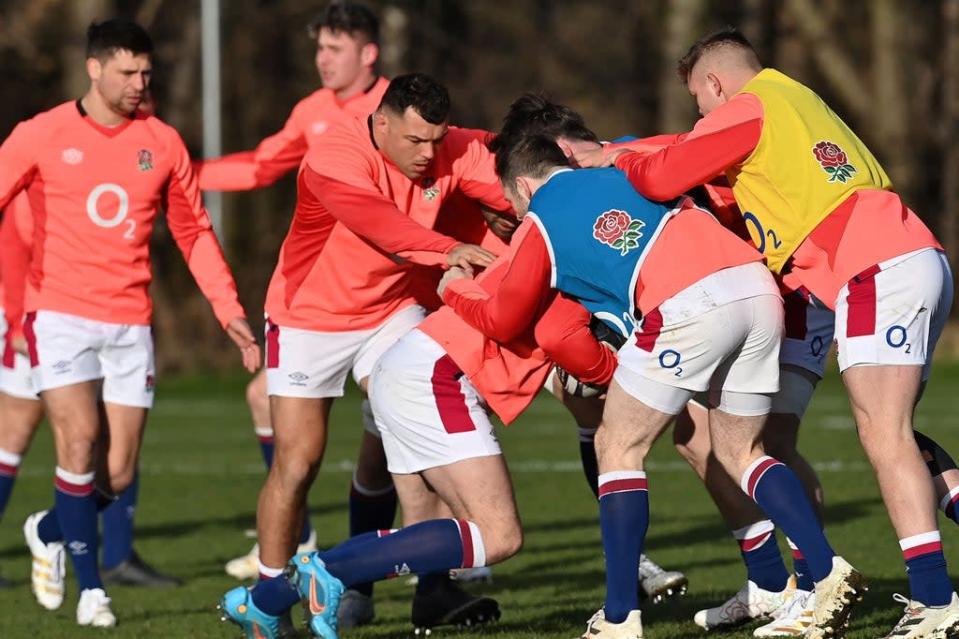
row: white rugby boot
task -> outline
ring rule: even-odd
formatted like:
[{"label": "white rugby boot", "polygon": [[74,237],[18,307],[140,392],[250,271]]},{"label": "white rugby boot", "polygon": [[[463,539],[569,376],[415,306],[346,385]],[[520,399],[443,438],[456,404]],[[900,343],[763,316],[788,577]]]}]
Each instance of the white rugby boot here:
[{"label": "white rugby boot", "polygon": [[898,594],[894,595],[895,600],[905,605],[904,615],[884,639],[952,639],[959,636],[959,596],[954,592],[950,603],[945,606],[937,607],[930,607],[916,601],[912,601]]},{"label": "white rugby boot", "polygon": [[731,628],[757,620],[765,620],[770,619],[775,611],[781,608],[792,591],[788,585],[782,592],[775,592],[769,591],[759,588],[753,581],[747,581],[745,585],[731,598],[719,606],[698,611],[694,616],[694,622],[700,627],[707,631]]},{"label": "white rugby boot", "polygon": [[65,590],[65,551],[63,542],[44,543],[40,540],[38,532],[38,523],[49,512],[45,510],[29,515],[24,523],[23,530],[24,536],[32,556],[31,584],[32,590],[39,604],[49,610],[56,610],[63,604]]}]

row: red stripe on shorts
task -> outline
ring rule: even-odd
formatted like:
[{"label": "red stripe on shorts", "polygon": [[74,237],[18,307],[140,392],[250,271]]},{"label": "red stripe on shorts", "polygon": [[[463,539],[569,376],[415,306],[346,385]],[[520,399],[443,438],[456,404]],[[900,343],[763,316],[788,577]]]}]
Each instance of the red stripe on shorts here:
[{"label": "red stripe on shorts", "polygon": [[642,323],[641,330],[637,332],[637,346],[641,349],[647,352],[652,352],[659,336],[663,325],[663,319],[660,311],[657,307],[645,315]]},{"label": "red stripe on shorts", "polygon": [[647,478],[630,478],[605,482],[599,486],[599,496],[600,498],[608,494],[619,492],[648,490]]},{"label": "red stripe on shorts", "polygon": [[782,463],[773,458],[768,458],[756,467],[748,479],[748,495],[754,499],[754,493],[756,485],[766,471],[773,466]]},{"label": "red stripe on shorts", "polygon": [[267,321],[266,348],[266,364],[267,368],[279,368],[279,326],[268,320]]},{"label": "red stripe on shorts", "polygon": [[846,337],[852,337],[873,335],[875,331],[876,317],[876,288],[875,275],[881,270],[877,264],[863,271],[848,282],[847,307],[847,318]]},{"label": "red stripe on shorts", "polygon": [[440,418],[447,433],[451,434],[475,431],[476,427],[470,415],[459,379],[464,375],[449,355],[445,355],[436,361],[431,381],[434,398]]},{"label": "red stripe on shorts", "polygon": [[462,568],[473,568],[475,561],[472,534],[468,522],[464,520],[457,519],[456,522],[459,528],[463,547],[463,559]]},{"label": "red stripe on shorts", "polygon": [[36,317],[36,312],[30,312],[26,314],[23,329],[24,334],[28,347],[28,351],[31,367],[39,366],[39,360],[37,350],[36,337],[34,329],[34,324]]},{"label": "red stripe on shorts", "polygon": [[940,541],[923,544],[903,550],[903,556],[907,561],[922,555],[942,551],[942,545]]},{"label": "red stripe on shorts", "polygon": [[4,337],[3,353],[2,358],[2,366],[9,369],[13,369],[15,366],[15,351],[12,344],[12,332],[8,329]]}]

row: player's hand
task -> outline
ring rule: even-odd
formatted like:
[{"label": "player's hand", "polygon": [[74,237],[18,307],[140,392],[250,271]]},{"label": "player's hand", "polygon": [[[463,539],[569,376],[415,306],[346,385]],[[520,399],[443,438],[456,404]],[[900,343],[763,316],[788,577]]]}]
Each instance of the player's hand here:
[{"label": "player's hand", "polygon": [[256,372],[260,365],[261,359],[260,349],[255,339],[252,331],[246,320],[242,318],[235,318],[228,323],[225,329],[229,337],[240,349],[244,366],[248,371],[252,373]]},{"label": "player's hand", "polygon": [[457,266],[454,266],[445,272],[439,283],[437,290],[438,295],[442,298],[444,292],[448,284],[452,281],[462,279],[471,279],[473,276],[472,268],[464,269]]},{"label": "player's hand", "polygon": [[515,216],[488,209],[484,207],[480,209],[490,230],[500,239],[507,243],[509,243],[519,223]]},{"label": "player's hand", "polygon": [[489,251],[479,246],[472,244],[459,244],[450,251],[447,255],[447,263],[451,266],[458,266],[465,270],[472,272],[471,265],[484,267],[488,266],[495,260],[496,256]]},{"label": "player's hand", "polygon": [[28,356],[28,344],[24,336],[20,335],[11,339],[11,344],[14,351],[24,356]]},{"label": "player's hand", "polygon": [[621,148],[607,151],[607,147],[600,147],[600,148],[583,151],[574,154],[571,159],[575,166],[582,168],[595,168],[608,167],[613,165],[618,157],[631,151],[626,148]]}]

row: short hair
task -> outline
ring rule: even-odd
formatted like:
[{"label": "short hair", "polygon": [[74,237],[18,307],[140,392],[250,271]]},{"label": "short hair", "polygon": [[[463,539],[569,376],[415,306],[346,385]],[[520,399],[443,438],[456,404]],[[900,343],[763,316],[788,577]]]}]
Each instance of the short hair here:
[{"label": "short hair", "polygon": [[495,152],[495,167],[500,180],[507,185],[512,185],[517,177],[526,177],[541,179],[547,177],[550,172],[557,167],[570,167],[569,161],[554,139],[546,135],[538,134],[507,137]]},{"label": "short hair", "polygon": [[446,87],[430,76],[420,73],[411,73],[395,77],[388,86],[379,105],[379,109],[387,108],[397,114],[403,115],[408,107],[412,107],[423,119],[432,124],[440,124],[448,119],[451,106],[450,96]]},{"label": "short hair", "polygon": [[494,153],[500,145],[507,144],[509,139],[537,134],[545,136],[555,140],[561,137],[576,140],[599,142],[597,135],[587,126],[582,115],[567,106],[551,101],[547,95],[542,93],[526,93],[514,101],[504,119],[500,134],[490,142],[489,147]]},{"label": "short hair", "polygon": [[97,58],[102,60],[113,56],[117,51],[126,50],[136,55],[145,54],[150,55],[153,51],[153,45],[152,40],[146,30],[138,24],[132,21],[120,18],[116,18],[100,22],[91,23],[87,31],[87,43],[86,54],[87,58]]},{"label": "short hair", "polygon": [[375,13],[369,7],[364,4],[347,0],[335,0],[327,6],[324,12],[315,18],[308,26],[308,32],[312,39],[316,39],[321,29],[326,28],[335,33],[346,33],[355,38],[358,34],[370,42],[378,45],[380,37],[379,26],[379,21]]},{"label": "short hair", "polygon": [[683,81],[688,81],[690,73],[702,56],[711,51],[728,46],[733,47],[752,55],[756,63],[759,64],[759,57],[751,43],[740,31],[733,27],[727,27],[711,32],[697,40],[683,57],[678,61],[677,68],[678,74]]}]

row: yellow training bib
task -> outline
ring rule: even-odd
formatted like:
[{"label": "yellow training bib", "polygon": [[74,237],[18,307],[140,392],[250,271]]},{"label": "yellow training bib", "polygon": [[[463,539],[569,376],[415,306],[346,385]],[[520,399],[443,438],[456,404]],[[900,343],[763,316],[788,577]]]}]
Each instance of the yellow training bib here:
[{"label": "yellow training bib", "polygon": [[742,164],[727,170],[727,175],[751,236],[774,272],[780,272],[788,259],[813,229],[852,193],[860,189],[891,189],[891,182],[876,159],[859,139],[831,109],[811,90],[774,69],[765,69],[743,87],[742,92],[755,95],[763,104],[764,118],[759,142],[753,152]]}]

